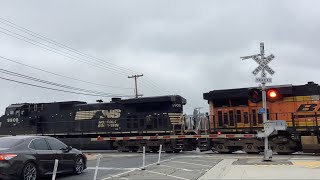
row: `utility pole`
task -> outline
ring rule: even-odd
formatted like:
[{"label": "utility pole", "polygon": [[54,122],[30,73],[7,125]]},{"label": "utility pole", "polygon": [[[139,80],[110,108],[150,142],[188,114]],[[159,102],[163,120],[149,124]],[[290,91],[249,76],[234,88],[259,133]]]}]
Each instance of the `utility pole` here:
[{"label": "utility pole", "polygon": [[135,82],[135,96],[137,99],[139,95],[138,94],[137,80],[138,77],[142,77],[144,75],[142,74],[139,75],[139,74],[136,75],[128,76],[128,78],[134,78]]}]

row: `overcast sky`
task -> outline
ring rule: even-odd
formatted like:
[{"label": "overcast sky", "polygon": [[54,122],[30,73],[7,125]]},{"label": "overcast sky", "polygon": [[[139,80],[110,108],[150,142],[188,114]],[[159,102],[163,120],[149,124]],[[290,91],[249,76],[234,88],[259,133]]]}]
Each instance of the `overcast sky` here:
[{"label": "overcast sky", "polygon": [[[109,1],[57,0],[53,1],[43,0],[31,0],[25,1],[7,0],[1,1],[0,12],[0,17],[56,41],[105,61],[134,71],[144,73],[144,77],[139,78],[139,92],[146,96],[174,94],[178,94],[186,98],[188,102],[184,112],[191,113],[194,107],[203,107],[206,112],[209,106],[203,98],[203,93],[218,89],[249,87],[257,85],[251,72],[257,65],[253,60],[241,61],[239,56],[257,54],[259,50],[259,43],[264,41],[266,54],[274,54],[276,58],[269,64],[276,72],[273,77],[273,84],[304,84],[308,81],[319,83],[320,15],[320,1],[269,0],[235,1],[203,1],[145,0],[125,1],[119,0]],[[58,52],[72,53],[17,30],[0,22],[0,55],[7,58],[55,73],[95,83],[128,88],[134,88],[134,81],[126,77],[134,73],[111,65],[105,65],[98,68],[38,47],[7,35],[10,31],[29,38],[46,45],[55,47]],[[0,80],[0,108],[3,115],[5,107],[12,103],[33,102],[45,102],[75,100],[93,102],[97,99],[110,100],[104,97],[95,97],[52,91]],[[84,83],[52,75],[38,71],[4,60],[0,58],[1,69],[7,70],[58,83],[86,89],[116,94],[126,94],[133,95],[133,89],[118,89]],[[8,78],[41,85],[38,83],[0,73],[0,77]]]}]

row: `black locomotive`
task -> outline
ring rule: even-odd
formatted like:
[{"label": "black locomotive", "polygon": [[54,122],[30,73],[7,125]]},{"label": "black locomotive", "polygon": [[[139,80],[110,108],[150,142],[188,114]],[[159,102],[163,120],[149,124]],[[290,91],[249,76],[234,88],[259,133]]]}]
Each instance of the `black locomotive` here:
[{"label": "black locomotive", "polygon": [[133,141],[91,141],[91,138],[102,137],[108,137],[145,136],[168,135],[181,134],[184,128],[183,107],[186,103],[185,99],[178,95],[169,96],[147,97],[131,99],[112,98],[112,102],[104,103],[87,104],[86,102],[74,101],[43,103],[32,103],[13,104],[7,107],[4,115],[0,118],[0,135],[4,136],[11,135],[32,134],[53,136],[75,147],[82,149],[117,149],[120,151],[138,151],[142,146],[146,146],[148,151],[156,151],[161,143],[165,151],[179,151],[183,149],[183,142],[179,144],[179,140],[160,140],[160,139],[144,141],[145,140]]}]

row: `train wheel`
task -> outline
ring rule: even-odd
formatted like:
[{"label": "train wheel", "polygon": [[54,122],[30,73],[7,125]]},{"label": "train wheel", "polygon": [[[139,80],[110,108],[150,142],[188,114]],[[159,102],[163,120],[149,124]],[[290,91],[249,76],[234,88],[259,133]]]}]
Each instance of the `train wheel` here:
[{"label": "train wheel", "polygon": [[224,144],[216,144],[214,147],[215,151],[216,151],[222,154],[229,154],[233,152],[227,148]]},{"label": "train wheel", "polygon": [[291,150],[287,144],[277,144],[274,150],[276,152],[278,153],[276,154],[283,155],[288,155],[294,152],[295,151]]},{"label": "train wheel", "polygon": [[261,152],[259,151],[257,146],[253,144],[245,144],[243,148],[243,152],[244,151],[248,154],[258,154]]}]

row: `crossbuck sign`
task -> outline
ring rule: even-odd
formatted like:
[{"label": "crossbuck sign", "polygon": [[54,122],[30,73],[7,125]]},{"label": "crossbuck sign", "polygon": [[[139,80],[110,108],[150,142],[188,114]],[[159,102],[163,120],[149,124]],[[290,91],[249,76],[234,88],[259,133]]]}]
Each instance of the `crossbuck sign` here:
[{"label": "crossbuck sign", "polygon": [[241,57],[242,59],[243,60],[251,58],[256,62],[260,65],[259,66],[253,70],[252,74],[256,76],[259,72],[261,72],[261,76],[260,78],[256,78],[256,82],[261,83],[271,83],[272,81],[272,79],[271,78],[267,78],[266,72],[267,72],[271,75],[273,75],[275,72],[272,68],[267,65],[276,57],[272,54],[266,57],[264,57],[264,46],[262,42],[260,48],[261,53],[256,55],[248,56]]},{"label": "crossbuck sign", "polygon": [[273,70],[268,65],[268,63],[272,61],[273,60],[275,56],[272,53],[271,55],[267,57],[263,60],[261,59],[256,55],[255,54],[252,58],[260,65],[252,72],[254,75],[257,75],[260,71],[264,69],[271,75],[272,75],[276,72]]}]

